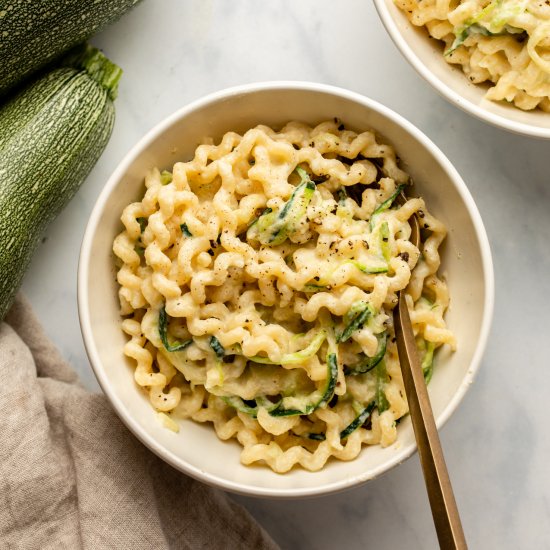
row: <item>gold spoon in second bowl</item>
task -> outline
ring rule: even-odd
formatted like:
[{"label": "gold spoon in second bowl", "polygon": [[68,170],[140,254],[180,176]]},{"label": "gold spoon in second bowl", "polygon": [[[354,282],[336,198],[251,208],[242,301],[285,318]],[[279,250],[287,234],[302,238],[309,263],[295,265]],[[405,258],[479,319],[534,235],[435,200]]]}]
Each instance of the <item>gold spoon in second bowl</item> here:
[{"label": "gold spoon in second bowl", "polygon": [[[400,291],[398,297],[398,303],[393,312],[395,334],[405,390],[428,495],[439,544],[442,549],[467,549],[467,546],[436,426],[419,357],[405,296],[405,291]],[[413,215],[409,221],[411,225],[411,241],[418,249],[420,244],[420,229],[417,216]],[[402,192],[397,201],[403,205],[407,200]]]}]

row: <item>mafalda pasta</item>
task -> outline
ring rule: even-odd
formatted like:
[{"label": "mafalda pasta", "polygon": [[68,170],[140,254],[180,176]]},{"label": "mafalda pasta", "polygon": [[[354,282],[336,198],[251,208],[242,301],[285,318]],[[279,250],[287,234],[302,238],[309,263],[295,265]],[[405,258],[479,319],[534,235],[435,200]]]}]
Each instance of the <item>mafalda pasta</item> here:
[{"label": "mafalda pasta", "polygon": [[508,101],[525,110],[538,108],[550,113],[550,1],[543,0],[395,0],[396,4],[403,10],[414,25],[425,27],[431,36],[445,43],[443,54],[447,62],[460,66],[470,81],[476,84],[492,83],[485,96],[492,101]]},{"label": "mafalda pasta", "polygon": [[[398,165],[393,147],[380,142],[372,131],[353,133],[337,120],[311,127],[292,121],[278,132],[261,125],[243,134],[228,132],[217,146],[211,142],[199,146],[192,161],[175,163],[172,172],[151,171],[146,177],[143,199],[126,207],[122,215],[123,230],[115,239],[113,249],[118,258],[122,328],[129,337],[123,352],[135,362],[135,381],[147,394],[166,426],[178,431],[180,418],[212,423],[220,439],[236,438],[243,448],[241,458],[243,464],[263,463],[280,473],[299,465],[310,471],[320,470],[331,456],[344,461],[355,458],[364,444],[391,445],[396,439],[396,424],[408,411],[394,337],[391,312],[397,301],[397,293],[408,285],[407,301],[427,380],[431,377],[434,351],[443,344],[456,345],[443,317],[450,300],[446,285],[437,275],[440,261],[438,250],[446,234],[445,226],[430,214],[421,197],[398,202],[398,196],[411,180]],[[420,218],[424,238],[420,250],[411,243],[409,220],[414,213]]]}]

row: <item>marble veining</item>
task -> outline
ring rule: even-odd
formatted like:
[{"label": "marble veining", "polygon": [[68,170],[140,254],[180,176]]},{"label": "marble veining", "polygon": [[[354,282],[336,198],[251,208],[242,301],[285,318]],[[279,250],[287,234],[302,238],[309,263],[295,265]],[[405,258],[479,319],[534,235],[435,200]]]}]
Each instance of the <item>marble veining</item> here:
[{"label": "marble veining", "polygon": [[[479,376],[457,412],[441,433],[470,548],[529,549],[550,548],[550,441],[545,417],[550,396],[550,351],[548,299],[550,293],[549,212],[548,143],[506,133],[474,119],[445,102],[408,66],[384,31],[371,2],[358,0],[273,0],[269,2],[246,0],[144,0],[137,8],[93,40],[126,71],[120,86],[115,130],[106,151],[79,193],[48,231],[25,279],[24,288],[54,342],[77,370],[87,388],[98,389],[86,357],[79,330],[76,301],[76,273],[80,243],[89,214],[104,183],[122,157],[147,130],[176,109],[206,93],[242,83],[280,79],[317,81],[346,87],[380,101],[409,119],[435,141],[463,176],[478,205],[487,228],[495,260],[497,298],[493,330]],[[425,549],[438,547],[416,456],[388,474],[360,488],[334,496],[294,502],[281,502],[235,497],[252,512],[284,549],[331,549],[336,548]]]}]

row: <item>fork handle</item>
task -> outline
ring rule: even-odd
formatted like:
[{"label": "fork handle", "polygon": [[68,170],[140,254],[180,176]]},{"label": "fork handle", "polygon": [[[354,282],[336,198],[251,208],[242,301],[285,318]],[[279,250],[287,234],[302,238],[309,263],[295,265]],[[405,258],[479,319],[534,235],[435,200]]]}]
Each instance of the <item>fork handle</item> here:
[{"label": "fork handle", "polygon": [[433,518],[439,543],[441,549],[468,549],[441,446],[414,337],[410,318],[404,294],[401,294],[394,310],[394,325],[398,351],[409,408]]}]

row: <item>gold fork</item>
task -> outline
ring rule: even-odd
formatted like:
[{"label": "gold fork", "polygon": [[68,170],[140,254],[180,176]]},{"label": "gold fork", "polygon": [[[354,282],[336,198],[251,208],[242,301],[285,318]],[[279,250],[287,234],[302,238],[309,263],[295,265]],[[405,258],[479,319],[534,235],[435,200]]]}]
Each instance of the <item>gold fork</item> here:
[{"label": "gold fork", "polygon": [[[445,549],[467,549],[466,541],[436,426],[420,361],[405,297],[405,291],[400,291],[398,297],[398,303],[393,312],[393,319],[399,357],[408,404],[429,500],[440,548]],[[418,249],[420,244],[420,229],[417,216],[413,215],[409,221],[411,225],[411,241]],[[408,199],[402,192],[397,201],[403,205]]]}]

